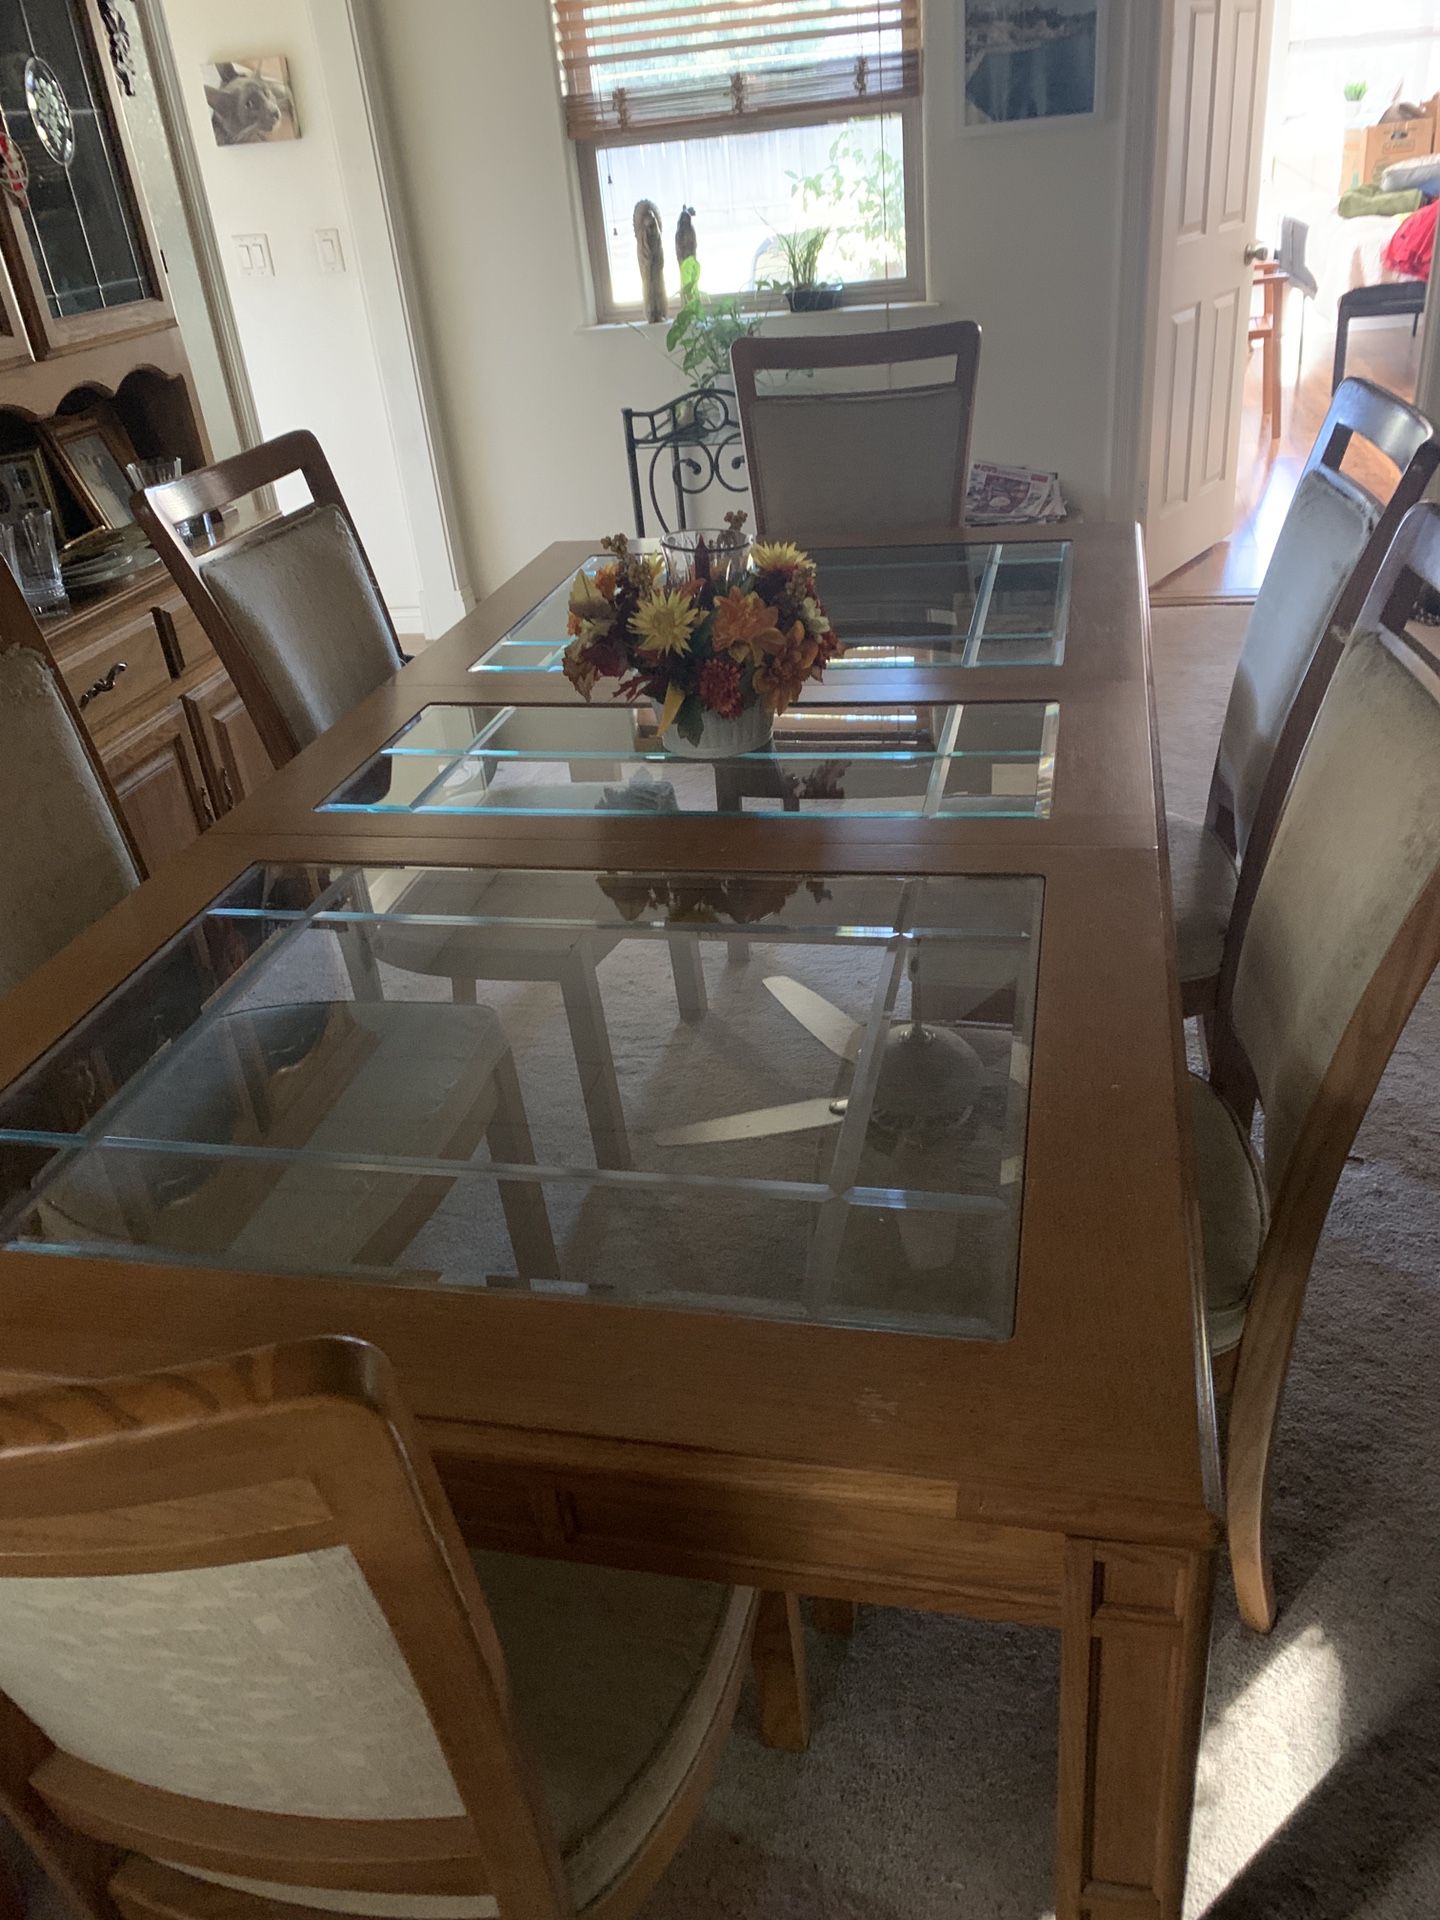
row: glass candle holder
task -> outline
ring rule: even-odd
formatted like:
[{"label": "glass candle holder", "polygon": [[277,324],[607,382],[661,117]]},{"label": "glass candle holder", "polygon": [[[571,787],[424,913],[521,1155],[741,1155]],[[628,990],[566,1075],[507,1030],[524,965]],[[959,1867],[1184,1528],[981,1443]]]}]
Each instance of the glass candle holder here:
[{"label": "glass candle holder", "polygon": [[725,529],[683,530],[662,535],[660,543],[668,585],[677,589],[692,579],[710,580],[718,592],[724,593],[741,579],[748,565],[750,541],[746,533]]}]

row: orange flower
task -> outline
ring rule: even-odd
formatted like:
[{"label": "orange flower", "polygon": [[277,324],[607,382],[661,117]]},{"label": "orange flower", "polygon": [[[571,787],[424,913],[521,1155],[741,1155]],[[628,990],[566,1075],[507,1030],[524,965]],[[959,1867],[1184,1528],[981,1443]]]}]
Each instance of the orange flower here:
[{"label": "orange flower", "polygon": [[618,583],[618,569],[614,564],[599,567],[594,577],[594,586],[607,601],[613,601]]},{"label": "orange flower", "polygon": [[783,634],[777,633],[763,642],[764,657],[754,671],[753,683],[761,698],[772,713],[779,715],[797,698],[805,681],[813,676],[820,645],[809,634],[803,621],[798,620]]},{"label": "orange flower", "polygon": [[746,593],[733,587],[724,597],[717,599],[714,610],[713,645],[717,652],[727,652],[740,664],[754,664],[762,658],[768,642],[779,639],[776,609],[753,592]]}]

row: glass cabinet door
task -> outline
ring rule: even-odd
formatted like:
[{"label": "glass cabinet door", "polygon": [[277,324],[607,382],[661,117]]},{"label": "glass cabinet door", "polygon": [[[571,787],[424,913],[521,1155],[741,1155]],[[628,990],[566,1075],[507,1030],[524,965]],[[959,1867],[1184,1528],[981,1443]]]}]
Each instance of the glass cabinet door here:
[{"label": "glass cabinet door", "polygon": [[7,134],[26,162],[29,179],[23,203],[5,198],[22,285],[40,335],[52,349],[169,317],[169,309],[131,177],[111,89],[112,79],[88,0],[0,0],[0,109]]}]

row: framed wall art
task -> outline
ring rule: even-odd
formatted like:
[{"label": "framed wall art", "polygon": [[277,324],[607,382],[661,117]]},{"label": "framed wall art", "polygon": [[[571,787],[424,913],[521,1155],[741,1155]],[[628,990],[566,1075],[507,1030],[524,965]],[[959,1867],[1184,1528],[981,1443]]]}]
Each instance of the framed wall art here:
[{"label": "framed wall art", "polygon": [[60,518],[51,478],[42,452],[35,448],[13,451],[0,456],[0,522],[12,523],[30,509],[50,509],[58,527]]},{"label": "framed wall art", "polygon": [[963,123],[968,130],[991,129],[1026,123],[1094,117],[1102,113],[1108,0],[963,0]]},{"label": "framed wall art", "polygon": [[125,431],[112,409],[103,405],[82,413],[52,418],[42,429],[53,459],[85,509],[100,527],[118,528],[134,523],[129,504],[133,488],[124,469],[137,457]]}]

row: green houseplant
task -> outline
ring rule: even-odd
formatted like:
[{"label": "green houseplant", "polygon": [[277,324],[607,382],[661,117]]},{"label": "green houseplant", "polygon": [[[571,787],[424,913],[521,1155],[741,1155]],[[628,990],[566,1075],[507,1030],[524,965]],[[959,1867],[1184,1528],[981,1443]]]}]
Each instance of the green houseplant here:
[{"label": "green houseplant", "polygon": [[830,236],[828,227],[815,227],[776,235],[772,244],[783,258],[784,274],[760,282],[758,291],[782,293],[792,312],[827,310],[837,305],[843,289],[838,283],[819,281],[819,261]]},{"label": "green houseplant", "polygon": [[699,258],[691,257],[681,263],[681,303],[667,333],[666,349],[683,371],[692,388],[728,384],[730,376],[730,350],[735,340],[752,335],[760,325],[759,316],[744,316],[732,296],[708,296],[701,291]]}]

